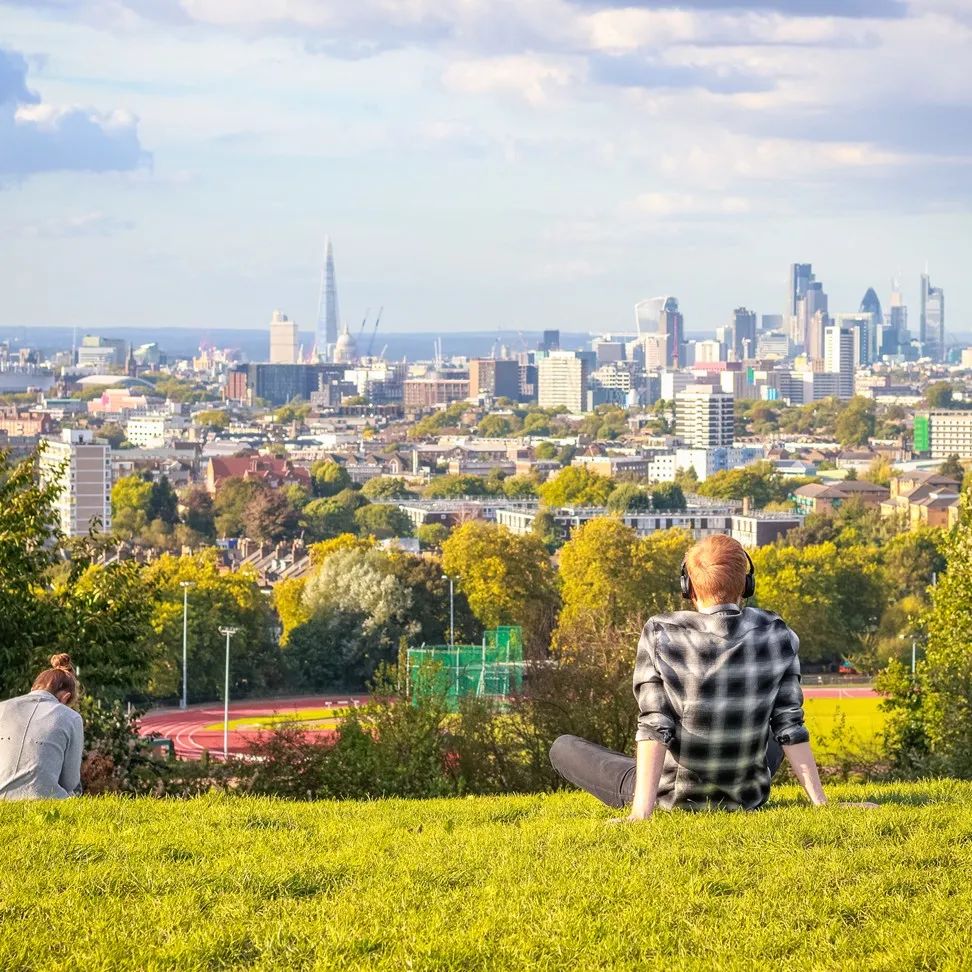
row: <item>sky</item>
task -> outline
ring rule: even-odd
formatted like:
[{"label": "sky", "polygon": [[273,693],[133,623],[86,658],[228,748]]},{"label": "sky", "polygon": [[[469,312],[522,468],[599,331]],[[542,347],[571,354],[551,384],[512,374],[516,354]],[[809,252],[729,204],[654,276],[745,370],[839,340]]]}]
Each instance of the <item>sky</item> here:
[{"label": "sky", "polygon": [[870,285],[886,304],[895,274],[917,327],[919,275],[927,263],[934,284],[945,288],[948,331],[972,330],[972,0],[363,0],[0,0],[0,325],[138,326],[163,334],[168,327],[266,327],[276,307],[309,330],[314,324],[325,235],[333,241],[342,318],[353,328],[384,305],[382,327],[397,331],[530,330],[608,331],[631,328],[635,301],[660,294],[677,295],[689,332],[726,324],[736,306],[781,313],[789,262],[810,262],[829,295],[831,312],[854,311]]}]

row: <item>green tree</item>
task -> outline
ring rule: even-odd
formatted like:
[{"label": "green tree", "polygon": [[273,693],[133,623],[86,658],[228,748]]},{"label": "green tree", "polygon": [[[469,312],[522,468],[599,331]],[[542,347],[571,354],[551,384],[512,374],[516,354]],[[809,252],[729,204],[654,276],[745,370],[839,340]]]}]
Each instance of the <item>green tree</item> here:
[{"label": "green tree", "polygon": [[152,484],[141,477],[133,474],[118,479],[112,487],[111,495],[112,507],[112,530],[116,535],[130,539],[140,536],[148,525],[153,491]]},{"label": "green tree", "polygon": [[219,537],[238,537],[245,533],[245,514],[248,505],[262,487],[258,482],[237,477],[230,477],[221,484],[213,503],[214,525]]},{"label": "green tree", "polygon": [[616,485],[613,479],[593,473],[585,466],[568,466],[540,487],[538,491],[542,503],[549,507],[576,506],[604,506]]},{"label": "green tree", "polygon": [[494,414],[489,414],[479,421],[477,428],[478,436],[493,438],[505,438],[514,434],[518,429],[519,423],[514,416]]},{"label": "green tree", "polygon": [[837,438],[841,445],[846,448],[866,445],[875,432],[876,421],[875,416],[875,407],[873,401],[856,395],[840,411],[836,419],[835,430]]},{"label": "green tree", "polygon": [[272,543],[293,538],[297,533],[299,526],[299,515],[284,493],[264,487],[257,490],[247,504],[244,510],[242,520],[244,535],[258,541]]},{"label": "green tree", "polygon": [[232,420],[230,413],[224,409],[209,409],[195,412],[192,416],[192,420],[194,424],[215,429],[224,429],[228,428]]},{"label": "green tree", "polygon": [[682,488],[674,482],[657,485],[650,488],[653,509],[657,511],[682,511],[686,509],[686,500]]},{"label": "green tree", "polygon": [[533,652],[540,652],[546,648],[555,617],[558,601],[555,575],[546,550],[539,537],[533,534],[515,535],[504,527],[480,521],[469,521],[456,528],[443,546],[443,566],[446,573],[458,578],[459,588],[465,595],[476,618],[487,628],[499,625],[518,624],[523,625],[525,642]]},{"label": "green tree", "polygon": [[214,518],[214,507],[212,498],[203,487],[195,486],[186,490],[181,499],[182,519],[186,526],[205,539],[214,539],[216,534]]},{"label": "green tree", "polygon": [[862,478],[877,485],[889,486],[895,471],[889,460],[882,456],[876,456],[867,469]]},{"label": "green tree", "polygon": [[617,485],[608,497],[606,505],[609,512],[614,513],[624,513],[630,511],[646,511],[652,509],[652,496],[647,490],[633,483],[625,482]]},{"label": "green tree", "polygon": [[413,498],[418,495],[409,489],[404,478],[396,477],[378,476],[365,482],[361,490],[362,495],[371,501],[382,499],[394,499]]},{"label": "green tree", "polygon": [[430,550],[440,551],[443,544],[450,534],[450,530],[445,524],[433,522],[434,523],[425,523],[421,525],[416,529],[415,534],[422,548]]},{"label": "green tree", "polygon": [[928,385],[925,390],[925,400],[928,407],[937,409],[950,407],[953,402],[953,386],[948,381],[938,381]]},{"label": "green tree", "polygon": [[534,455],[537,460],[543,460],[547,461],[555,459],[558,453],[557,447],[553,442],[545,441],[538,444],[534,449]]},{"label": "green tree", "polygon": [[101,427],[99,431],[99,437],[105,440],[113,450],[119,450],[127,440],[125,429],[118,422],[106,422]]},{"label": "green tree", "polygon": [[951,453],[940,465],[938,471],[940,475],[953,477],[957,482],[962,483],[965,475],[965,469],[960,460],[959,454]]},{"label": "green tree", "polygon": [[344,466],[331,460],[322,460],[314,463],[311,468],[312,487],[316,497],[331,497],[352,485],[351,477]]},{"label": "green tree", "polygon": [[490,495],[485,478],[479,476],[462,474],[449,474],[433,478],[423,491],[425,498],[460,498],[468,496],[481,496]]},{"label": "green tree", "polygon": [[260,590],[258,578],[252,569],[245,567],[232,572],[222,570],[215,550],[208,550],[193,556],[176,557],[165,553],[145,569],[145,580],[159,592],[153,602],[151,622],[155,641],[150,663],[149,692],[160,697],[173,697],[180,691],[182,666],[183,580],[192,584],[188,591],[188,686],[190,699],[199,701],[222,697],[225,657],[225,638],[219,632],[220,625],[239,628],[231,643],[231,692],[234,697],[262,692],[281,685],[280,655],[272,644],[270,603]]},{"label": "green tree", "polygon": [[408,516],[396,506],[388,504],[373,504],[359,508],[354,514],[354,519],[360,534],[373,536],[379,539],[386,539],[394,537],[407,537],[412,535],[412,523]]},{"label": "green tree", "polygon": [[533,477],[525,475],[519,475],[517,476],[510,476],[502,481],[502,493],[509,498],[516,499],[535,497],[537,490],[537,482]]},{"label": "green tree", "polygon": [[168,525],[173,525],[179,522],[178,507],[178,498],[167,476],[163,476],[156,482],[152,482],[151,493],[147,510],[147,514],[150,521],[157,519]]},{"label": "green tree", "polygon": [[354,515],[354,511],[334,499],[321,499],[311,500],[302,512],[302,518],[310,541],[324,541],[346,534],[356,532],[357,526]]}]

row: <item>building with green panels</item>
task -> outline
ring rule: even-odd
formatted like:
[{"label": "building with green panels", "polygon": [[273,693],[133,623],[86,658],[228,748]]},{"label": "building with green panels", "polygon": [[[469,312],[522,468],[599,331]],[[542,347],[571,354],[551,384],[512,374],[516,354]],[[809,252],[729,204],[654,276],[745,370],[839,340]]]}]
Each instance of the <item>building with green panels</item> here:
[{"label": "building with green panels", "polygon": [[926,413],[920,413],[915,415],[914,425],[913,448],[916,453],[929,453],[931,449],[930,430],[930,416]]},{"label": "building with green panels", "polygon": [[945,459],[954,454],[961,459],[972,459],[972,410],[952,408],[930,410],[916,414],[914,425],[914,451],[934,459]]}]

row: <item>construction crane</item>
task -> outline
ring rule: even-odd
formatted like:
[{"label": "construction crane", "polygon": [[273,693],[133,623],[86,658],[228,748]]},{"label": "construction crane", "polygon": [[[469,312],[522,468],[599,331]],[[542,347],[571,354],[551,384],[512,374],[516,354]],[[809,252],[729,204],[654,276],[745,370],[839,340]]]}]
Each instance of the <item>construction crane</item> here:
[{"label": "construction crane", "polygon": [[383,305],[379,310],[369,342],[366,357],[371,357],[375,339],[383,311]]},{"label": "construction crane", "polygon": [[364,330],[370,310],[370,308],[366,308],[366,311],[361,323],[358,336],[359,341]]}]

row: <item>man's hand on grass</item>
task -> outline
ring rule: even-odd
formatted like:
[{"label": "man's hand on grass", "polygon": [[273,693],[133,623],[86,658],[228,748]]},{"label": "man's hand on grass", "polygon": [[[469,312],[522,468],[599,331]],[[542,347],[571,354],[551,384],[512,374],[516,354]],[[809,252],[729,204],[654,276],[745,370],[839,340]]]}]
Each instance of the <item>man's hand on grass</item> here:
[{"label": "man's hand on grass", "polygon": [[874,809],[879,808],[880,804],[869,801],[861,801],[859,802],[839,802],[837,806],[844,808],[855,808]]}]

